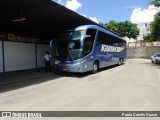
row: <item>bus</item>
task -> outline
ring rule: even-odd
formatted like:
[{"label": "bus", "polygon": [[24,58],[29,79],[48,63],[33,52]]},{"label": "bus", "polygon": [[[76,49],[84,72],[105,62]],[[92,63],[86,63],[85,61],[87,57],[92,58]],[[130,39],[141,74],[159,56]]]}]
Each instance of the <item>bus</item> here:
[{"label": "bus", "polygon": [[124,40],[115,33],[111,31],[97,25],[82,25],[68,31],[67,37],[63,37],[67,39],[61,39],[57,40],[56,46],[55,59],[55,68],[57,71],[70,72],[82,73],[90,71],[92,71],[92,73],[97,73],[100,68],[102,68],[118,64],[118,65],[122,65],[125,62],[126,58],[127,51],[126,46],[126,41]]}]

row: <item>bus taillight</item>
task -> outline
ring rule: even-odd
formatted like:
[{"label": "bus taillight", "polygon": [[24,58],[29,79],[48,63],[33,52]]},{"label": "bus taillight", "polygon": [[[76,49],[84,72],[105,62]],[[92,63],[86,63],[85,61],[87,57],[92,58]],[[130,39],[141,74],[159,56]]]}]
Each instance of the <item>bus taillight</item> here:
[{"label": "bus taillight", "polygon": [[68,68],[63,68],[63,71],[68,71]]}]

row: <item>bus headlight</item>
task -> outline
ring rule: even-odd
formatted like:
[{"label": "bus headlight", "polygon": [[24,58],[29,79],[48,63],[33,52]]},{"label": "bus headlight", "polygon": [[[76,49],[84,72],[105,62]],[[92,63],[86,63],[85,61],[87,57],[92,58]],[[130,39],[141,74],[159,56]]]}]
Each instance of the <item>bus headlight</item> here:
[{"label": "bus headlight", "polygon": [[83,61],[70,65],[73,67],[80,65],[86,62],[86,60],[83,60]]},{"label": "bus headlight", "polygon": [[86,59],[80,62],[82,63],[79,64],[82,64],[86,62],[87,60]]},{"label": "bus headlight", "polygon": [[80,65],[80,62],[74,64],[72,64],[72,68],[73,67]]},{"label": "bus headlight", "polygon": [[60,61],[56,60],[55,59],[55,63],[56,65],[60,63]]}]

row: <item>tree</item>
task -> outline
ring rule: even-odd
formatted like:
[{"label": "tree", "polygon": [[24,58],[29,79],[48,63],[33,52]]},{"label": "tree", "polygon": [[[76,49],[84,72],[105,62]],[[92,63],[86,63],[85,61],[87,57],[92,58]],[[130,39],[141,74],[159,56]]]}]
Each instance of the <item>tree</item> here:
[{"label": "tree", "polygon": [[[150,36],[150,41],[160,41],[160,12],[157,12],[157,13],[154,18],[154,20],[151,24],[151,36],[150,34],[151,38]],[[150,3],[153,5],[157,7],[160,7],[160,0],[154,0]]]},{"label": "tree", "polygon": [[139,34],[139,30],[136,25],[130,22],[131,21],[118,22],[114,21],[110,21],[110,22],[105,24],[105,27],[115,32],[121,36],[122,37],[128,37],[130,39],[131,38],[136,39]]},{"label": "tree", "polygon": [[144,42],[152,42],[152,38],[151,33],[146,36],[144,36]]},{"label": "tree", "polygon": [[103,28],[105,25],[103,23],[99,22],[99,26],[100,24]]},{"label": "tree", "polygon": [[137,24],[134,24],[129,21],[123,21],[125,22],[121,23],[123,26],[124,36],[121,37],[123,37],[127,36],[129,39],[134,38],[132,39],[137,39],[137,37],[139,34],[139,30],[136,25]]},{"label": "tree", "polygon": [[153,5],[157,7],[160,7],[160,0],[154,0],[150,3]]},{"label": "tree", "polygon": [[118,30],[119,23],[113,20],[109,21],[111,22],[105,24],[104,26],[110,30],[116,32],[117,34]]},{"label": "tree", "polygon": [[160,41],[160,12],[156,14],[154,20],[151,24],[151,31],[152,29],[151,33],[151,37],[152,41]]}]

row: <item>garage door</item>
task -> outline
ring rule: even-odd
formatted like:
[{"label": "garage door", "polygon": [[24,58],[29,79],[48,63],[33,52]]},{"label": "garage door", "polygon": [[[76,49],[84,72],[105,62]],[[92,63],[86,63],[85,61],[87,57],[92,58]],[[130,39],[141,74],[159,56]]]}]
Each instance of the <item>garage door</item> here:
[{"label": "garage door", "polygon": [[4,44],[5,52],[4,50],[5,56],[5,68],[6,72],[9,71],[21,70],[25,69],[29,69],[36,68],[36,64],[34,63],[36,63],[35,54],[35,44],[27,43],[10,42],[5,41]]}]

